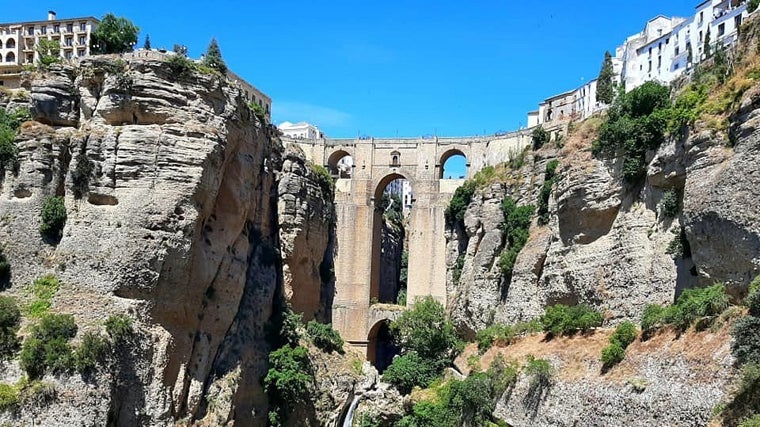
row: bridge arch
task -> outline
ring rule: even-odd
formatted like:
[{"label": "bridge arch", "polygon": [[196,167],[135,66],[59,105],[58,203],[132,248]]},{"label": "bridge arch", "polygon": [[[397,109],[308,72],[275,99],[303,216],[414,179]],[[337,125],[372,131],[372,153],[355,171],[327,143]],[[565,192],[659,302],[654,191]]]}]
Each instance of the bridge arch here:
[{"label": "bridge arch", "polygon": [[[350,178],[351,176],[353,165],[353,156],[351,152],[343,149],[339,149],[330,154],[327,161],[327,167],[332,174],[341,178]],[[345,161],[346,157],[351,160],[346,163]]]},{"label": "bridge arch", "polygon": [[399,352],[398,347],[394,344],[390,330],[390,319],[383,319],[378,321],[370,328],[368,336],[367,354],[366,358],[381,374],[391,364],[393,359]]},{"label": "bridge arch", "polygon": [[445,179],[445,168],[446,164],[452,157],[459,156],[463,158],[465,163],[465,167],[467,167],[469,163],[469,160],[464,152],[458,148],[450,148],[443,153],[440,158],[438,163],[440,166],[439,179]]}]

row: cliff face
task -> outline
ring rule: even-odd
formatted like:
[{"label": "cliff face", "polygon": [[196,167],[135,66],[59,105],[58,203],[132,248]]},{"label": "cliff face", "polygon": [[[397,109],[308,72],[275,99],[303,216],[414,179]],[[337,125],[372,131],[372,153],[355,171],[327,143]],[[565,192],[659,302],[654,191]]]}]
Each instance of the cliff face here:
[{"label": "cliff face", "polygon": [[[254,116],[236,87],[214,75],[177,72],[161,61],[96,57],[82,61],[79,67],[60,67],[33,78],[28,86],[34,121],[24,124],[18,138],[20,168],[17,174],[7,171],[0,187],[0,238],[12,267],[12,283],[6,293],[25,301],[27,284],[45,273],[55,273],[63,284],[53,300],[53,311],[74,314],[81,331],[98,330],[110,314],[125,313],[137,320],[137,337],[115,373],[99,372],[97,382],[87,385],[78,380],[58,380],[58,395],[74,398],[57,400],[45,411],[0,414],[0,421],[14,422],[33,416],[43,425],[75,424],[96,425],[168,425],[179,419],[233,420],[243,425],[262,424],[266,418],[266,401],[259,378],[267,373],[267,325],[282,290],[283,276],[279,248],[283,240],[288,289],[299,289],[308,296],[323,293],[320,281],[312,276],[327,252],[331,208],[301,160],[290,155],[282,162],[283,147],[267,125]],[[44,242],[39,233],[41,206],[48,196],[63,196],[68,215],[61,242]],[[82,198],[75,197],[73,177],[79,162],[90,162],[93,169]],[[22,375],[14,361],[0,379],[12,383]],[[322,311],[319,299],[302,309],[313,314]],[[223,406],[214,397],[219,395],[226,396]],[[67,419],[59,418],[65,407]]]}]

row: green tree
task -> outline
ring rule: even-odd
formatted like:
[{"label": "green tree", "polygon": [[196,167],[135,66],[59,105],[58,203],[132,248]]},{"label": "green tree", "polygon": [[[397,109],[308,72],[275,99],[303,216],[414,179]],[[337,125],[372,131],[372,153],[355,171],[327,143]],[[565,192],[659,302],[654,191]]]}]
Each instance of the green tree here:
[{"label": "green tree", "polygon": [[220,49],[216,39],[212,38],[203,59],[203,65],[207,66],[218,71],[223,75],[226,75],[227,71],[227,67],[222,57]]},{"label": "green tree", "polygon": [[404,352],[415,352],[422,358],[439,370],[449,365],[454,358],[461,350],[463,345],[457,336],[453,324],[446,317],[443,305],[431,296],[428,296],[415,301],[413,308],[404,312],[396,321],[392,322],[390,328],[394,338]]},{"label": "green tree", "polygon": [[532,146],[533,150],[537,150],[541,148],[545,144],[549,142],[550,136],[548,132],[544,129],[542,125],[540,125],[534,129],[532,133]]},{"label": "green tree", "polygon": [[49,197],[44,202],[41,213],[41,218],[42,222],[40,226],[40,231],[43,237],[54,241],[58,241],[62,238],[62,234],[67,218],[66,208],[64,202],[63,197]]},{"label": "green tree", "polygon": [[760,4],[760,0],[750,0],[747,6],[747,11],[751,13],[755,11],[758,7]]},{"label": "green tree", "polygon": [[598,77],[597,84],[596,100],[605,104],[611,104],[614,98],[614,86],[613,82],[614,72],[612,62],[612,57],[609,51],[606,51],[603,63]]},{"label": "green tree", "polygon": [[438,372],[434,366],[429,363],[415,352],[410,352],[401,356],[394,358],[392,364],[387,368],[383,374],[383,380],[395,386],[404,395],[409,394],[415,386],[423,388],[429,386],[432,381],[438,376]]},{"label": "green tree", "polygon": [[48,66],[61,61],[60,52],[60,43],[56,40],[41,38],[38,43],[36,49],[39,58],[38,61],[39,65],[44,66]]},{"label": "green tree", "polygon": [[144,49],[149,50],[151,49],[151,43],[149,34],[146,34],[146,36],[143,47]]},{"label": "green tree", "polygon": [[105,54],[129,52],[132,51],[137,42],[137,35],[140,29],[129,20],[123,17],[117,17],[111,13],[107,13],[103,18],[91,36],[91,47],[94,54]]},{"label": "green tree", "polygon": [[19,328],[21,317],[20,311],[15,301],[11,297],[0,296],[0,360],[9,358],[15,354],[19,345],[19,341],[16,334]]},{"label": "green tree", "polygon": [[705,34],[704,43],[704,52],[705,58],[710,58],[711,56],[711,44],[710,46],[711,39],[711,35],[709,25]]}]

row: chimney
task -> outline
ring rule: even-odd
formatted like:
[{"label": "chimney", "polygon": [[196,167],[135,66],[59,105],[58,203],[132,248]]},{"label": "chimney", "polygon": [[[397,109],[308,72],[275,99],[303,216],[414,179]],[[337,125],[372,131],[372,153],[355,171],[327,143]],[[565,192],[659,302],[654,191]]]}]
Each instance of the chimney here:
[{"label": "chimney", "polygon": [[51,10],[49,11],[48,12],[48,21],[52,21],[56,19],[56,12],[52,10]]}]

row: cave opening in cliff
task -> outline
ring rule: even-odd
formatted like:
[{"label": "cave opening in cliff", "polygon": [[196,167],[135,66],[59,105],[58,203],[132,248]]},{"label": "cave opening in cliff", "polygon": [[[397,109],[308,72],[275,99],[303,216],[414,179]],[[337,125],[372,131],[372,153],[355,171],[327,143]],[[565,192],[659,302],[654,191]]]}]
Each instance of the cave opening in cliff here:
[{"label": "cave opening in cliff", "polygon": [[390,321],[385,319],[376,323],[370,330],[368,338],[367,356],[367,360],[377,369],[379,373],[383,373],[386,368],[390,366],[394,357],[399,354],[399,349],[394,343],[390,328]]},{"label": "cave opening in cliff", "polygon": [[465,179],[466,177],[468,164],[467,159],[463,152],[457,149],[452,149],[447,151],[441,156],[440,165],[440,174],[439,179]]},{"label": "cave opening in cliff", "polygon": [[407,254],[407,219],[410,215],[413,198],[412,188],[409,181],[401,174],[392,174],[385,177],[378,186],[375,193],[372,244],[372,272],[370,292],[370,304],[379,303],[405,305],[406,299],[407,271],[406,266]]}]

